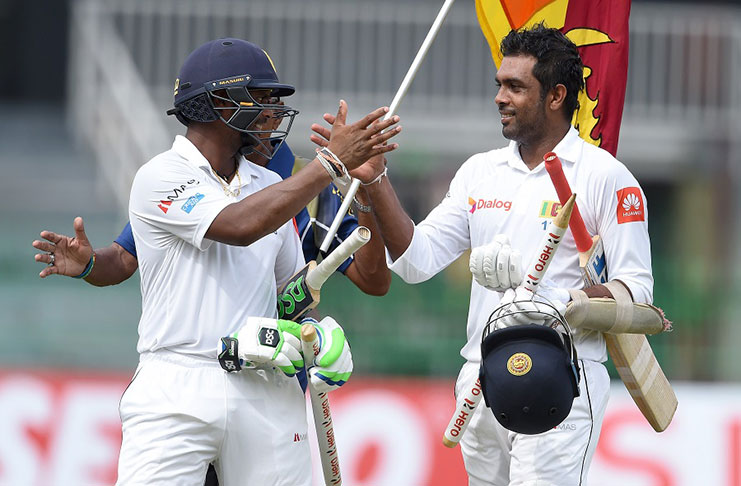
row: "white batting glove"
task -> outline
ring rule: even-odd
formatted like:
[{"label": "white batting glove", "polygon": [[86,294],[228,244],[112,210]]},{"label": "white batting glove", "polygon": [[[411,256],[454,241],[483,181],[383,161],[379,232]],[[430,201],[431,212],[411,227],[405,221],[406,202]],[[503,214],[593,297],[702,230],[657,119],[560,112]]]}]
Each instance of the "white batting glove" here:
[{"label": "white batting glove", "polygon": [[565,312],[567,304],[570,300],[570,295],[566,289],[546,286],[544,281],[534,294],[523,287],[507,290],[501,300],[496,316],[500,318],[497,322],[498,327],[508,327],[516,325],[532,324],[553,326],[557,318]]},{"label": "white batting glove", "polygon": [[315,327],[319,336],[319,342],[320,350],[312,362],[307,358],[310,378],[313,388],[319,392],[329,392],[342,386],[349,378],[353,370],[353,364],[350,346],[340,325],[331,317],[325,317],[319,322],[313,319],[307,319],[302,322],[311,322]]},{"label": "white batting glove", "polygon": [[469,264],[469,268],[476,282],[487,289],[501,292],[511,288],[516,288],[522,281],[523,277],[521,252],[511,248],[507,234],[498,234],[490,244],[474,248],[471,253]]},{"label": "white batting glove", "polygon": [[223,355],[235,351],[228,346],[234,346],[229,339],[236,340],[236,352],[240,365],[226,371],[238,371],[240,367],[253,368],[261,366],[273,366],[278,368],[289,377],[296,375],[296,369],[303,367],[304,363],[301,353],[300,330],[300,325],[292,321],[260,317],[248,317],[244,326],[237,332],[226,338],[221,338],[218,355],[221,363]]}]

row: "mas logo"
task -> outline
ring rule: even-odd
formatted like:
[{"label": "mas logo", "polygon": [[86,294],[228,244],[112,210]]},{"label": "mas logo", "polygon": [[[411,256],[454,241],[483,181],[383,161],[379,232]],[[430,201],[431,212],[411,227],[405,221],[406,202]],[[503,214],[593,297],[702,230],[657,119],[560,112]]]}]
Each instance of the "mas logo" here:
[{"label": "mas logo", "polygon": [[619,224],[637,221],[645,221],[645,207],[640,189],[637,187],[629,187],[617,190],[617,198],[618,202],[617,213],[617,222]]},{"label": "mas logo", "polygon": [[168,200],[161,200],[159,205],[158,203],[159,210],[160,209],[161,209],[163,213],[167,214],[169,208],[172,203],[172,201]]},{"label": "mas logo", "polygon": [[487,200],[481,199],[475,200],[468,196],[468,203],[471,207],[469,211],[472,215],[476,210],[483,209],[503,209],[504,211],[508,211],[511,209],[512,203],[511,201],[504,201],[496,199],[491,200]]}]

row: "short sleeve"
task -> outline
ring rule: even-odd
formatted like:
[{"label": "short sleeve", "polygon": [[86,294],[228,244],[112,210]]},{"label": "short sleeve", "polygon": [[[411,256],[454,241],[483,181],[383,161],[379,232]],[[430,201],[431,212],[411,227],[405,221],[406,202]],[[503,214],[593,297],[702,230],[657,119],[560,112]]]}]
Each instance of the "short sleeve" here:
[{"label": "short sleeve", "polygon": [[[173,161],[159,161],[155,159],[142,167],[137,173],[132,186],[129,210],[131,220],[136,219],[167,234],[173,235],[202,250],[210,246],[211,241],[204,239],[204,235],[217,215],[232,202],[224,196],[223,191],[208,182],[206,173],[197,168]],[[153,234],[153,239],[147,243],[161,247],[164,236]]]},{"label": "short sleeve", "polygon": [[130,223],[128,221],[118,237],[113,241],[116,243],[129,253],[135,258],[137,258],[137,254],[133,235]]},{"label": "short sleeve", "polygon": [[648,214],[646,197],[638,182],[623,164],[618,162],[611,164],[609,169],[597,175],[594,187],[600,187],[601,191],[592,195],[595,199],[597,232],[603,241],[608,269],[608,279],[619,280],[628,286],[636,302],[651,303],[653,298],[653,280],[651,266],[650,240],[648,230]]}]

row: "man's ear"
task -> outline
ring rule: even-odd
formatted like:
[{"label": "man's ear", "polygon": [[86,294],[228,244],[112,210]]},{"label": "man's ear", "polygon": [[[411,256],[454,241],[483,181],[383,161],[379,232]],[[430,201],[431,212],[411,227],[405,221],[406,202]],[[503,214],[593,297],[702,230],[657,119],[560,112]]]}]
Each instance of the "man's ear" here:
[{"label": "man's ear", "polygon": [[557,84],[554,88],[550,90],[547,100],[549,108],[553,111],[557,111],[564,107],[565,100],[567,93],[566,87],[562,84]]}]

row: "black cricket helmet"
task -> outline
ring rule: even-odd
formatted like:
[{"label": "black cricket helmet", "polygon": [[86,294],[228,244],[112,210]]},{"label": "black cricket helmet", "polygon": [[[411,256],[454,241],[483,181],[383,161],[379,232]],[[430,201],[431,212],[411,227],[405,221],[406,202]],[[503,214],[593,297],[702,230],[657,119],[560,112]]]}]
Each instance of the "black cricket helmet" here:
[{"label": "black cricket helmet", "polygon": [[482,362],[480,369],[480,381],[485,402],[501,425],[507,429],[521,434],[537,434],[545,432],[559,425],[569,414],[575,397],[579,396],[580,375],[577,357],[570,328],[561,314],[554,308],[555,314],[559,316],[552,325],[530,324],[502,327],[497,326],[501,318],[518,311],[509,311],[500,307],[492,313],[483,332],[481,348]]},{"label": "black cricket helmet", "polygon": [[[224,38],[210,41],[197,48],[187,57],[182,66],[174,87],[174,108],[169,110],[167,115],[175,115],[186,127],[191,121],[202,122],[211,122],[219,120],[241,133],[244,142],[243,153],[255,150],[270,158],[287,135],[298,111],[279,103],[281,98],[295,93],[295,87],[280,82],[271,58],[262,48],[250,42],[234,38]],[[260,126],[267,118],[289,118],[286,128],[264,128]],[[250,90],[271,90],[269,99],[257,100],[252,97]],[[273,150],[262,151],[257,148],[269,142],[273,145]],[[214,103],[215,98],[225,102],[218,105]]]}]

